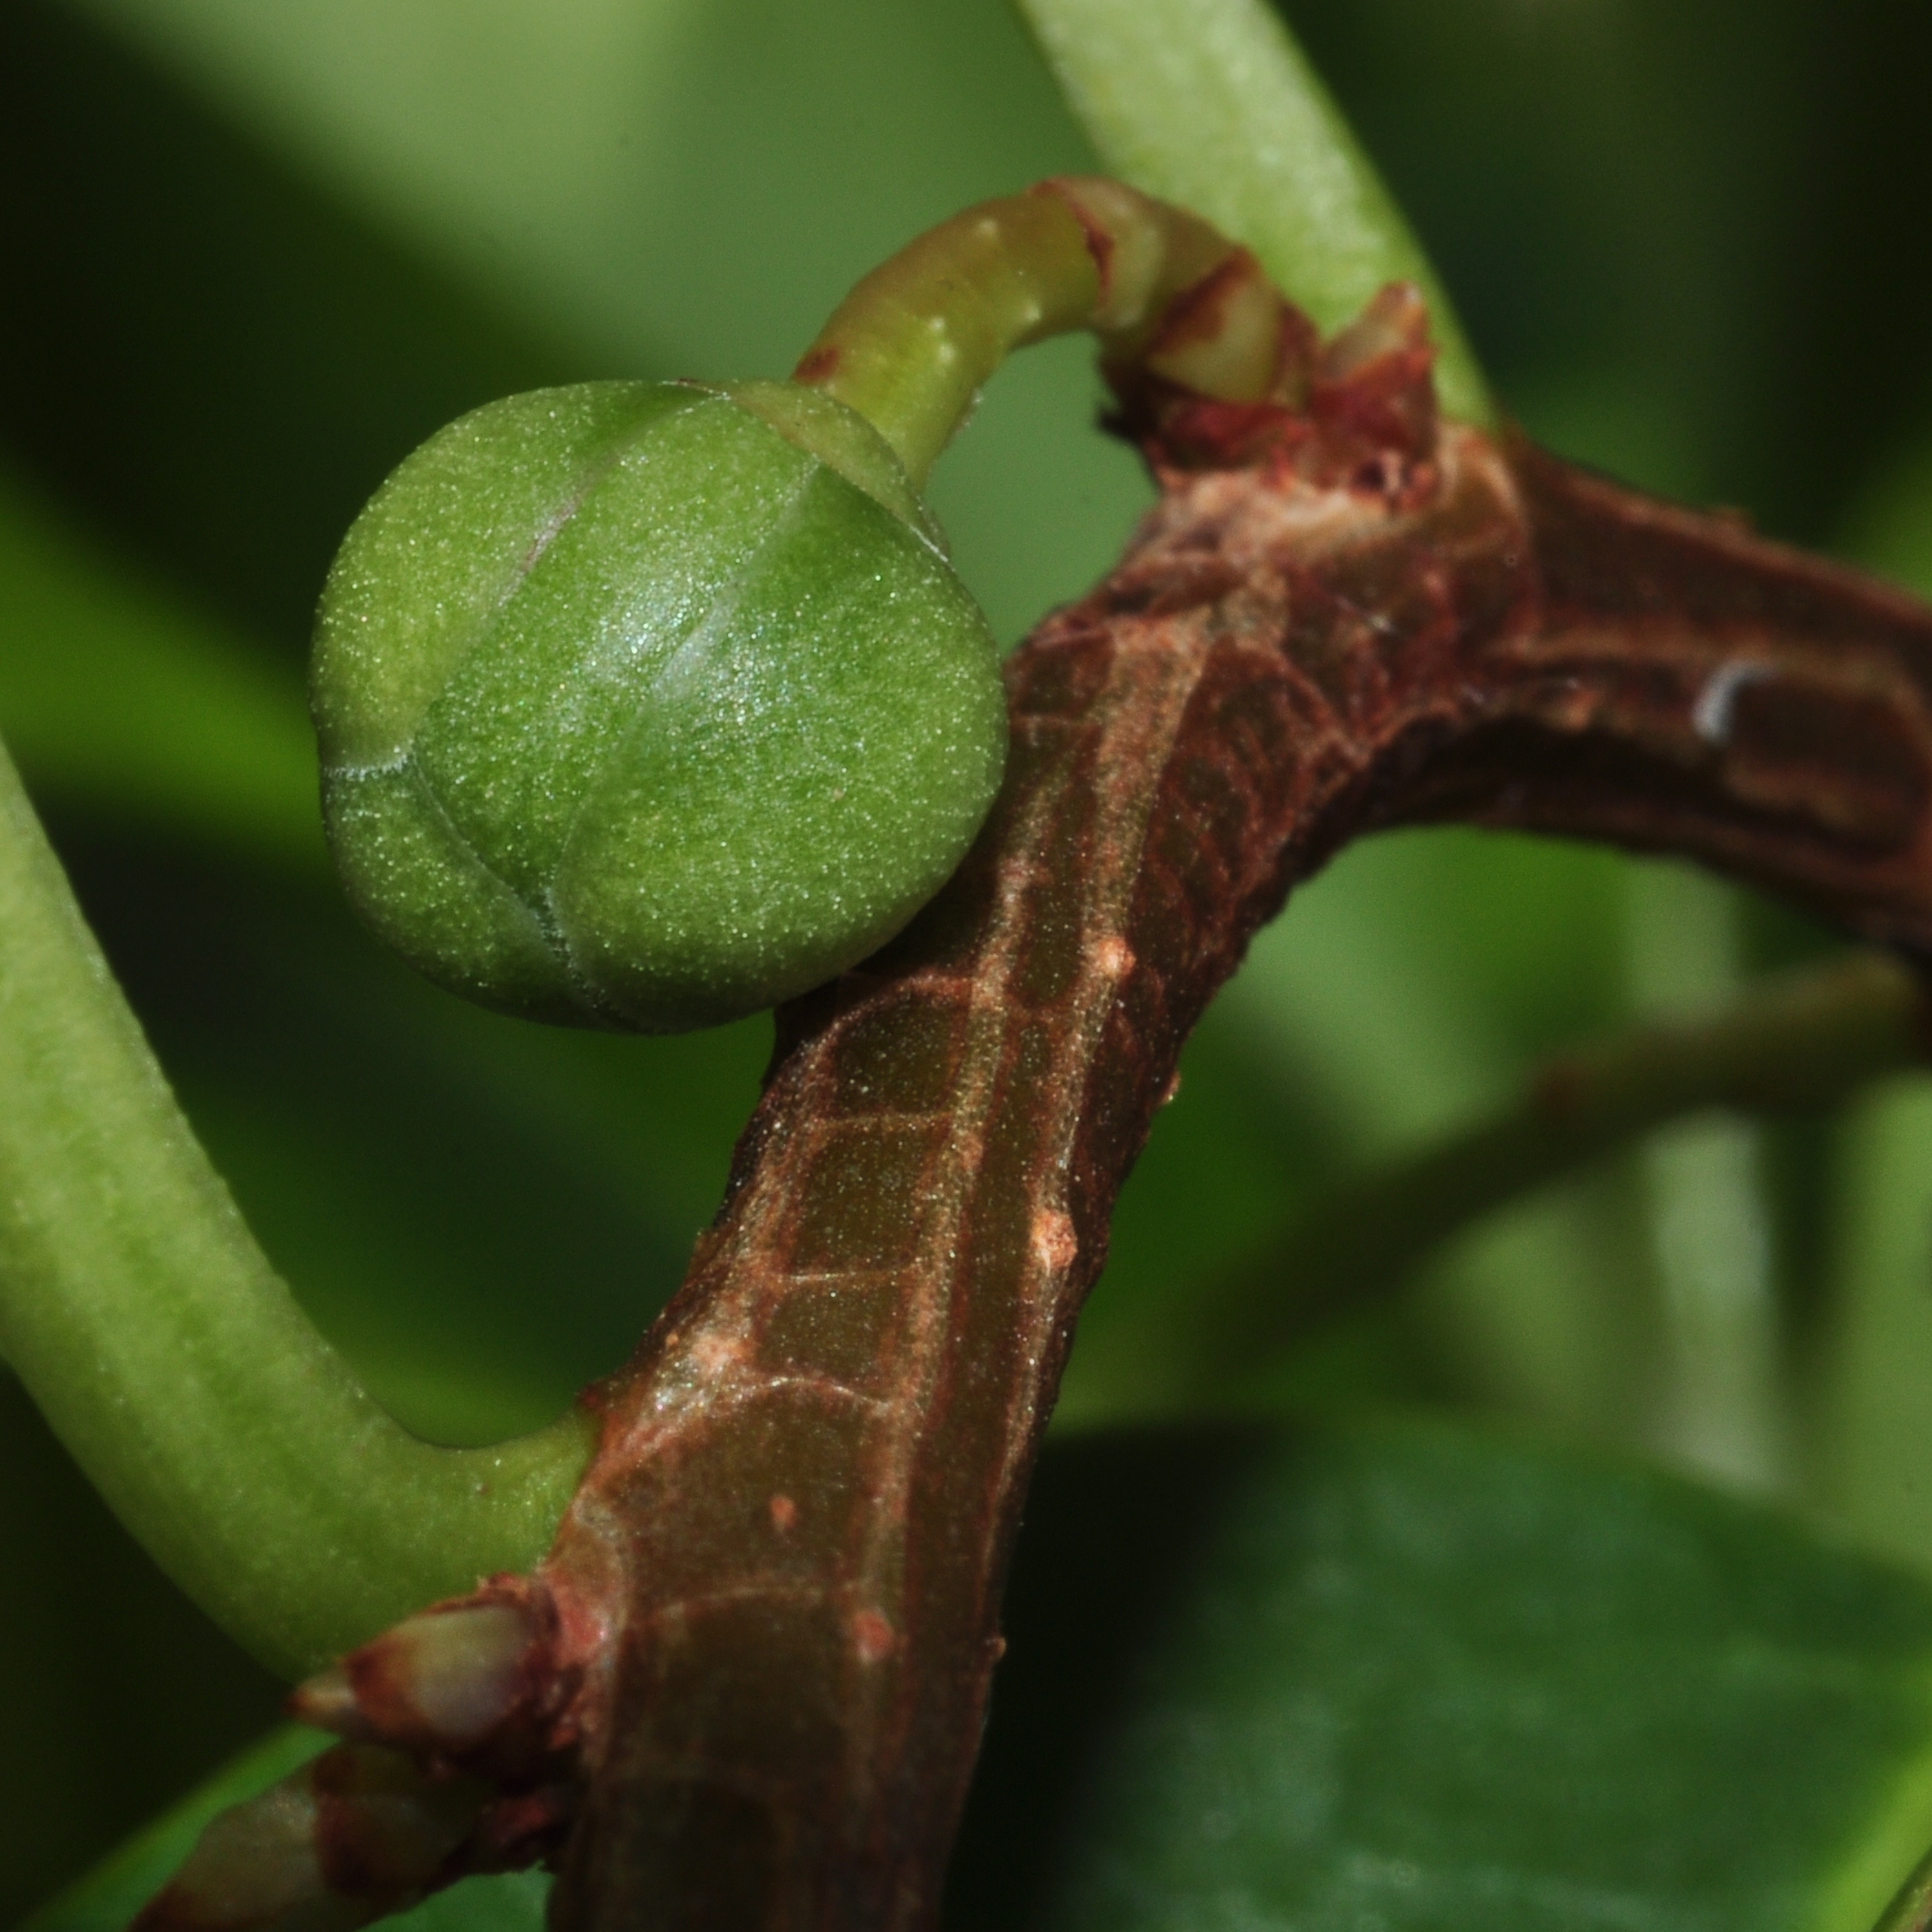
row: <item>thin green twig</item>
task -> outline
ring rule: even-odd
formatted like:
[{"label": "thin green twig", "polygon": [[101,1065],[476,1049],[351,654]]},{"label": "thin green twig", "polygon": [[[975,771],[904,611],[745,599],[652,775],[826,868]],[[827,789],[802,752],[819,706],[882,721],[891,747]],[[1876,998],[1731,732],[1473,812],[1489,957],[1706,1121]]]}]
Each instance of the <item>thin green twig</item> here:
[{"label": "thin green twig", "polygon": [[1826,1110],[1874,1078],[1923,1064],[1932,1054],[1932,1010],[1916,975],[1889,955],[1862,954],[1770,983],[1710,1020],[1652,1025],[1548,1060],[1500,1113],[1431,1147],[1346,1183],[1209,1290],[1148,1318],[1162,1333],[1114,1334],[1113,1346],[1157,1367],[1158,1386],[1144,1386],[1134,1406],[1166,1412],[1224,1404],[1262,1382],[1312,1330],[1399,1292],[1417,1264],[1446,1240],[1507,1202],[1678,1117],[1719,1108],[1757,1114]]},{"label": "thin green twig", "polygon": [[574,1412],[541,1432],[491,1449],[451,1451],[419,1442],[377,1406],[277,1278],[191,1132],[84,922],[4,749],[0,749],[0,1348],[69,1447],[132,1532],[193,1597],[259,1657],[292,1675],[305,1673],[429,1600],[470,1588],[480,1572],[529,1567],[542,1555],[588,1453],[590,1423]]}]

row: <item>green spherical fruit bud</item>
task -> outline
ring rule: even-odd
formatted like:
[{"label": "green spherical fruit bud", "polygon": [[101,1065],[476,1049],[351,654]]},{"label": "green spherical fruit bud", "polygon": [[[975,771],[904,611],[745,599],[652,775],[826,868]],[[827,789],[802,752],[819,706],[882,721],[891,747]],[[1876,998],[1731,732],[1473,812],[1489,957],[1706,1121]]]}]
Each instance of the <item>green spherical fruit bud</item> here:
[{"label": "green spherical fruit bud", "polygon": [[311,685],[331,843],[352,897],[380,933],[433,979],[495,1008],[555,1020],[667,1031],[715,1023],[771,1005],[831,977],[892,937],[956,868],[993,799],[1003,761],[1007,726],[994,639],[944,557],[897,459],[862,417],[815,393],[766,383],[727,391],[681,384],[604,383],[518,396],[478,410],[443,430],[400,465],[349,532],[323,593]]}]

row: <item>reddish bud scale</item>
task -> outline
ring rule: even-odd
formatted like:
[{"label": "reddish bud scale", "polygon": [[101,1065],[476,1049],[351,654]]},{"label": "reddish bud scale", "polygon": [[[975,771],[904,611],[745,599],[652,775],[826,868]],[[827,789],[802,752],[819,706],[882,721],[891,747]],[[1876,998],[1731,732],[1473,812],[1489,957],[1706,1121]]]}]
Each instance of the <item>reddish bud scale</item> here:
[{"label": "reddish bud scale", "polygon": [[289,1702],[290,1716],[359,1742],[381,1743],[437,1768],[480,1772],[504,1785],[542,1784],[554,1776],[570,1738],[560,1722],[575,1684],[559,1662],[554,1602],[548,1591],[526,1578],[504,1574],[488,1580],[470,1599],[437,1605],[395,1627],[298,1688]]}]

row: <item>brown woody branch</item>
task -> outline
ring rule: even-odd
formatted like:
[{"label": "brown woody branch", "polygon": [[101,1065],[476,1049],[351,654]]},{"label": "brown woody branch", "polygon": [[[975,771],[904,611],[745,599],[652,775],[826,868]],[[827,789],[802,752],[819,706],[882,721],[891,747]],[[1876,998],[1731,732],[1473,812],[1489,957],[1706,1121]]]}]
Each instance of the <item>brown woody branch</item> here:
[{"label": "brown woody branch", "polygon": [[[1415,315],[1397,299],[1300,410],[1196,404],[1150,384],[1125,403],[1165,488],[1121,566],[1086,599],[1046,621],[1010,666],[1013,758],[998,813],[955,882],[886,953],[785,1013],[767,1087],[685,1286],[628,1367],[601,1388],[602,1447],[535,1581],[496,1585],[494,1601],[527,1597],[549,1712],[544,1778],[572,1764],[581,1797],[552,1912],[560,1932],[639,1927],[712,1932],[877,1932],[930,1927],[998,1657],[999,1591],[1027,1482],[1082,1301],[1103,1262],[1111,1209],[1199,1012],[1293,884],[1365,829],[1450,817],[1687,853],[1912,951],[1932,945],[1932,613],[1862,578],[1572,470],[1524,442],[1434,424]],[[513,1783],[529,1772],[483,1742],[449,1758]]]},{"label": "brown woody branch", "polygon": [[558,1923],[840,1928],[929,1925],[998,1657],[998,1598],[1019,1504],[1081,1301],[1103,1261],[1111,1207],[1199,1011],[1293,882],[1367,828],[1450,816],[1682,851],[1780,891],[1866,934],[1919,947],[1931,936],[1932,617],[1859,578],[1570,470],[1528,446],[1450,428],[1431,454],[1384,449],[1341,477],[1305,459],[1177,471],[1122,567],[1089,598],[1045,623],[1012,667],[1015,763],[999,815],[955,884],[888,955],[785,1015],[770,1083],[684,1293],[609,1394],[606,1442],[544,1574],[592,1633],[605,1673],[586,1722],[586,1806],[564,1867]]}]

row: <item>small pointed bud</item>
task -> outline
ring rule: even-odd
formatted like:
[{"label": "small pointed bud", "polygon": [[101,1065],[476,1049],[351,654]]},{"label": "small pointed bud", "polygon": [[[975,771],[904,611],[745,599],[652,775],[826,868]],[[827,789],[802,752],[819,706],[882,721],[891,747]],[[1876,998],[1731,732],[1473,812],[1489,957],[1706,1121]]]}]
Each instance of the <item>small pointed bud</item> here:
[{"label": "small pointed bud", "polygon": [[338,1662],[300,1684],[288,1700],[289,1714],[303,1724],[346,1737],[367,1737],[367,1727],[359,1712],[354,1688],[345,1667]]},{"label": "small pointed bud", "polygon": [[132,1932],[349,1932],[403,1908],[465,1869],[456,1856],[477,1825],[492,1794],[475,1779],[431,1778],[397,1752],[362,1746],[339,1745],[260,1795],[221,1814],[207,1826],[180,1871],[135,1919]]},{"label": "small pointed bud", "polygon": [[501,1600],[458,1603],[412,1617],[299,1687],[290,1702],[290,1714],[301,1721],[354,1738],[436,1756],[459,1754],[481,1744],[531,1705],[544,1647],[536,1622],[520,1604]]},{"label": "small pointed bud", "polygon": [[1370,364],[1388,356],[1405,354],[1428,346],[1429,321],[1425,303],[1415,284],[1398,282],[1383,286],[1355,319],[1328,340],[1320,355],[1319,378],[1326,383],[1340,383],[1356,376]]},{"label": "small pointed bud", "polygon": [[1337,461],[1345,468],[1369,456],[1412,463],[1431,457],[1437,444],[1438,415],[1432,372],[1435,351],[1429,339],[1429,313],[1419,290],[1410,283],[1390,283],[1377,292],[1359,316],[1325,345],[1309,397],[1309,408]]}]

